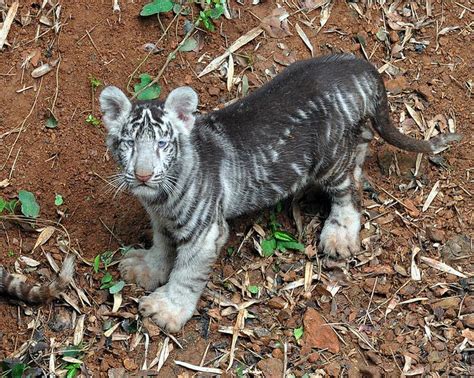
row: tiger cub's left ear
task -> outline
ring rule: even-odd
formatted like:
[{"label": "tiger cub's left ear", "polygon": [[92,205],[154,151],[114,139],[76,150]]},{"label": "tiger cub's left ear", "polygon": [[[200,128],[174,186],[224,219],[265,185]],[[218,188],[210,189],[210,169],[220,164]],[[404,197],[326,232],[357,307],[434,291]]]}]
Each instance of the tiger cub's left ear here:
[{"label": "tiger cub's left ear", "polygon": [[198,96],[196,92],[190,87],[180,87],[173,90],[168,96],[165,102],[165,110],[172,112],[182,121],[184,122],[187,131],[190,132],[194,125],[195,119],[193,112],[196,112],[198,104]]}]

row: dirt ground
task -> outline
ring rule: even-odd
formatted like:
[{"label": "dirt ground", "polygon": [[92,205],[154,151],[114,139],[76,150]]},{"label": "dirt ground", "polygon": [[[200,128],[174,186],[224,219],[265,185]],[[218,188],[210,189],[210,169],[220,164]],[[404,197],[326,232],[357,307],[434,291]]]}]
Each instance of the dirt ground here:
[{"label": "dirt ground", "polygon": [[[323,376],[474,376],[473,232],[473,89],[472,34],[474,10],[471,1],[384,1],[358,2],[304,0],[279,2],[289,14],[287,27],[277,23],[233,53],[234,79],[229,92],[225,69],[218,69],[198,79],[197,74],[235,40],[260,24],[278,5],[272,0],[228,2],[232,20],[223,16],[215,21],[216,31],[197,31],[198,51],[177,52],[159,79],[163,97],[174,87],[191,84],[199,94],[201,111],[210,111],[243,94],[246,75],[250,92],[293,60],[312,56],[303,39],[306,34],[315,56],[344,51],[368,58],[382,73],[386,80],[393,121],[402,131],[418,138],[455,130],[465,136],[462,142],[435,157],[423,156],[417,166],[417,156],[394,149],[379,139],[373,141],[366,165],[367,186],[364,195],[362,253],[346,267],[322,268],[316,249],[323,218],[315,200],[303,200],[300,215],[292,211],[290,201],[277,210],[271,209],[231,221],[231,238],[216,263],[205,295],[199,303],[197,312],[181,333],[170,337],[137,315],[137,298],[144,292],[129,284],[114,298],[107,289],[99,289],[106,271],[103,262],[96,273],[92,266],[96,256],[112,250],[113,261],[107,269],[116,281],[120,280],[116,265],[125,246],[149,242],[148,222],[138,202],[126,193],[113,198],[105,180],[117,170],[104,145],[105,127],[85,122],[90,113],[100,120],[97,97],[103,85],[116,85],[125,90],[129,79],[135,85],[141,72],[156,76],[185,35],[184,24],[200,10],[198,4],[191,7],[193,14],[176,16],[171,12],[146,18],[138,16],[146,1],[119,0],[120,12],[113,13],[111,1],[81,1],[59,1],[61,11],[55,1],[21,1],[0,57],[0,198],[13,200],[21,189],[34,193],[42,210],[35,226],[13,219],[4,210],[0,231],[0,263],[10,271],[24,274],[32,282],[47,282],[53,275],[50,259],[60,265],[66,251],[78,254],[75,285],[64,298],[42,306],[32,306],[2,297],[0,304],[0,360],[4,360],[4,374],[23,363],[39,376],[46,374],[119,377],[137,374],[165,377],[212,376],[318,377]],[[263,233],[269,234],[270,214],[274,213],[282,229],[297,235],[296,221],[301,221],[304,230],[299,236],[306,250],[279,252],[270,257],[260,256],[256,247]],[[41,246],[32,251],[42,226],[55,226],[56,232]],[[53,64],[52,70],[40,78],[32,78],[31,72],[45,63]],[[204,374],[179,365],[176,360],[216,370]],[[158,52],[148,57],[143,45],[158,42]],[[55,128],[45,127],[52,112],[59,123]],[[14,1],[0,2],[4,17]],[[102,83],[93,94],[91,77]],[[60,194],[65,203],[55,206],[55,195]],[[272,37],[289,29],[291,35]]]}]

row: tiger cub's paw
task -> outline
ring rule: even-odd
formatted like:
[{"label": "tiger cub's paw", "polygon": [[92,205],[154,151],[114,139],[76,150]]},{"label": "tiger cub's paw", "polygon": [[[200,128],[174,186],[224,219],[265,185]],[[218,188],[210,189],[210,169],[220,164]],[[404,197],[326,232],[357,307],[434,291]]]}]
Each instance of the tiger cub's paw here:
[{"label": "tiger cub's paw", "polygon": [[121,277],[128,283],[135,283],[148,291],[152,291],[167,282],[172,267],[168,260],[152,250],[137,249],[130,251],[124,256],[119,265],[119,269],[121,273]]},{"label": "tiger cub's paw", "polygon": [[193,314],[195,309],[195,301],[187,299],[186,297],[175,295],[167,291],[167,286],[165,285],[149,295],[141,298],[139,304],[139,310],[144,317],[151,317],[156,324],[167,331],[173,333],[180,331]]}]

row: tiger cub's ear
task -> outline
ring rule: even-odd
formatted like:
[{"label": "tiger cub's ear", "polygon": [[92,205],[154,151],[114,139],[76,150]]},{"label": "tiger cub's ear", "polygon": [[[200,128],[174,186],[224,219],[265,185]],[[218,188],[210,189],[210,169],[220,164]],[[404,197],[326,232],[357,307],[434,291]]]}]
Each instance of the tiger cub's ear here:
[{"label": "tiger cub's ear", "polygon": [[190,87],[180,87],[173,90],[168,96],[165,102],[165,110],[174,113],[184,124],[187,131],[190,132],[194,125],[195,118],[193,113],[196,112],[198,104],[198,96],[196,92]]},{"label": "tiger cub's ear", "polygon": [[100,93],[99,101],[103,117],[104,123],[110,135],[119,135],[123,126],[127,119],[132,108],[132,104],[125,94],[118,88],[114,86],[108,86]]}]

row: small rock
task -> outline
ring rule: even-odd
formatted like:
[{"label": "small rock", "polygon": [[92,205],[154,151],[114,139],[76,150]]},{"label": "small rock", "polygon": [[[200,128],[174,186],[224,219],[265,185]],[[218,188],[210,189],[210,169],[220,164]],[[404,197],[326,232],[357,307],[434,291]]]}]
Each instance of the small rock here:
[{"label": "small rock", "polygon": [[466,235],[457,235],[447,241],[441,250],[441,255],[443,259],[447,264],[449,261],[458,259],[461,255],[468,255],[472,253],[471,244],[471,239]]},{"label": "small rock", "polygon": [[473,327],[474,329],[474,314],[469,314],[461,316],[461,320],[464,326],[465,326],[472,329]]},{"label": "small rock", "polygon": [[445,239],[445,235],[444,231],[433,227],[426,227],[426,235],[431,241],[436,242],[441,242]]},{"label": "small rock", "polygon": [[281,297],[272,297],[267,303],[270,308],[275,309],[284,309],[287,304],[287,302]]},{"label": "small rock", "polygon": [[320,354],[318,352],[314,352],[308,355],[308,362],[313,363],[317,362],[320,358]]},{"label": "small rock", "polygon": [[257,363],[257,367],[262,371],[264,377],[267,378],[281,377],[283,374],[283,363],[280,359],[276,358],[268,358],[262,360]]},{"label": "small rock", "polygon": [[456,335],[457,334],[457,330],[454,328],[448,328],[443,331],[443,333],[444,337],[448,340],[452,340]]},{"label": "small rock", "polygon": [[371,277],[364,280],[363,287],[363,289],[369,293],[372,293],[372,291],[377,294],[381,294],[385,295],[389,293],[391,289],[391,285],[390,281],[382,278],[382,279],[379,278],[376,284],[376,279],[375,277]]},{"label": "small rock", "polygon": [[259,338],[267,336],[270,334],[270,331],[264,328],[259,327],[254,329],[254,334]]},{"label": "small rock", "polygon": [[433,96],[431,88],[427,85],[419,85],[416,90],[426,101],[431,102],[434,100],[434,96]]},{"label": "small rock", "polygon": [[135,361],[129,358],[127,358],[123,360],[123,364],[125,368],[126,369],[130,371],[134,371],[138,369],[138,365],[135,362]]},{"label": "small rock", "polygon": [[449,297],[437,301],[432,304],[431,306],[433,309],[437,307],[439,307],[445,310],[452,308],[458,308],[461,301],[462,300],[458,297]]},{"label": "small rock", "polygon": [[124,368],[112,368],[107,371],[108,378],[122,378],[127,376]]},{"label": "small rock", "polygon": [[407,79],[403,76],[399,76],[394,79],[389,80],[385,82],[385,84],[386,90],[393,94],[399,94],[409,87],[409,84]]},{"label": "small rock", "polygon": [[325,349],[325,348],[334,353],[338,353],[340,349],[339,339],[333,330],[319,313],[315,309],[309,308],[306,312],[303,318],[304,332],[303,340],[305,344],[316,348]]},{"label": "small rock", "polygon": [[389,33],[389,38],[392,43],[395,43],[399,41],[400,39],[400,38],[398,34],[395,30],[391,30]]},{"label": "small rock", "polygon": [[49,328],[53,331],[58,332],[64,331],[64,330],[72,328],[72,324],[71,313],[63,308],[59,308],[56,312],[55,310],[54,313],[53,317],[48,323]]},{"label": "small rock", "polygon": [[287,309],[283,309],[278,313],[277,317],[280,322],[283,323],[289,319],[291,318],[291,312]]},{"label": "small rock", "polygon": [[272,355],[273,357],[281,360],[282,358],[283,360],[283,353],[280,348],[275,348],[274,350],[273,348]]},{"label": "small rock", "polygon": [[370,361],[376,365],[381,365],[382,363],[382,358],[376,353],[372,351],[368,351],[367,350],[366,355]]},{"label": "small rock", "polygon": [[208,91],[211,96],[218,96],[220,92],[220,88],[212,86],[208,88]]}]

